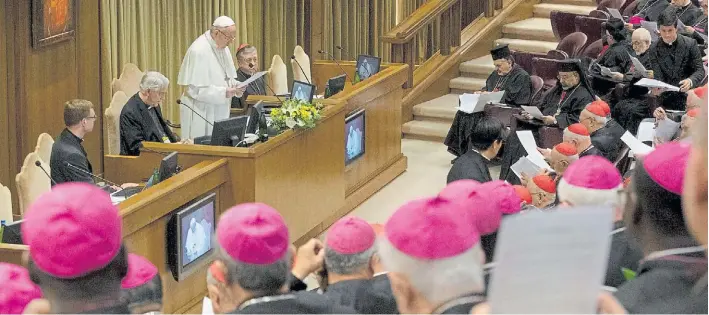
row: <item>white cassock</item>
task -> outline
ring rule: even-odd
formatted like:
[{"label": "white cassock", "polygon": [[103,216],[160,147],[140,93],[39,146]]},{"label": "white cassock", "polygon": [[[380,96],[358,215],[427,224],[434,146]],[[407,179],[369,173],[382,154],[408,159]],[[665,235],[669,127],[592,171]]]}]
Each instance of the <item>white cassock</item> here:
[{"label": "white cassock", "polygon": [[226,98],[226,89],[236,85],[236,69],[228,47],[221,49],[217,48],[215,43],[211,36],[209,30],[195,40],[189,48],[183,60],[178,77],[178,85],[185,86],[186,90],[181,97],[182,104],[180,112],[182,138],[193,138],[212,134],[212,126],[208,124],[201,118],[186,107],[190,107],[213,124],[215,120],[229,119],[231,103],[231,98]]},{"label": "white cassock", "polygon": [[350,130],[348,137],[347,146],[348,158],[352,158],[358,154],[361,150],[361,132],[359,128],[355,129],[351,125]]},{"label": "white cassock", "polygon": [[372,70],[373,72],[372,66],[368,63],[367,59],[364,59],[364,60],[360,66],[358,71],[361,79],[365,79],[370,77],[372,74]]},{"label": "white cassock", "polygon": [[201,255],[208,250],[207,245],[207,235],[203,226],[199,223],[195,222],[193,217],[187,235],[185,243],[185,249],[188,257],[191,261],[195,259]]}]

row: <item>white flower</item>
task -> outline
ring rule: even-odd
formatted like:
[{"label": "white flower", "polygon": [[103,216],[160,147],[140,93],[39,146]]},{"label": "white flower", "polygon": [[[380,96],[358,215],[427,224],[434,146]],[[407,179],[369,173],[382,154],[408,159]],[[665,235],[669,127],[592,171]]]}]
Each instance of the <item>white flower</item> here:
[{"label": "white flower", "polygon": [[299,119],[297,120],[297,124],[300,128],[301,127],[305,126],[305,122],[303,120]]},{"label": "white flower", "polygon": [[295,119],[291,117],[287,117],[289,118],[286,118],[285,123],[287,127],[292,129],[293,128],[295,127],[297,123]]}]

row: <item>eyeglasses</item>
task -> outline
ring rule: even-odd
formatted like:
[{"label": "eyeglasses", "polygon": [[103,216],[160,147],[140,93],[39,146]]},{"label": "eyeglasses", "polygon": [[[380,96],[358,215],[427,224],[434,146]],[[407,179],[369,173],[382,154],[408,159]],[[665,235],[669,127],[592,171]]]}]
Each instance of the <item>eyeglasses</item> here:
[{"label": "eyeglasses", "polygon": [[235,39],[235,36],[232,36],[226,33],[221,30],[218,30],[218,32],[222,34],[227,40],[231,42],[232,41]]},{"label": "eyeglasses", "polygon": [[565,80],[570,79],[574,77],[574,74],[559,74],[561,73],[557,74],[557,78],[560,80]]},{"label": "eyeglasses", "polygon": [[95,116],[90,116],[88,117],[84,118],[86,119],[96,119],[99,117]]}]

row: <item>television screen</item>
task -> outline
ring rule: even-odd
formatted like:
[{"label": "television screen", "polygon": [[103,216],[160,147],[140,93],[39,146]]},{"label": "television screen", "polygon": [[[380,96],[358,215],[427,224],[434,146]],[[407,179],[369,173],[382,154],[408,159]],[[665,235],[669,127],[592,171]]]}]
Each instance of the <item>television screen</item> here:
[{"label": "television screen", "polygon": [[293,81],[292,92],[291,94],[293,99],[301,100],[311,104],[313,97],[315,89],[315,86],[304,82],[298,81]]},{"label": "television screen", "polygon": [[214,235],[215,227],[216,193],[211,193],[203,197],[195,200],[182,207],[172,217],[168,226],[167,237],[168,263],[175,279],[179,281],[183,279],[194,271],[203,263],[208,262],[208,258],[213,251],[212,242],[212,235]]},{"label": "television screen", "polygon": [[381,62],[381,58],[368,55],[359,55],[357,61],[356,66],[356,70],[355,74],[357,82],[364,80],[370,77],[379,72]]},{"label": "television screen", "polygon": [[365,152],[365,111],[363,109],[347,117],[345,123],[345,164],[347,165],[362,156]]}]

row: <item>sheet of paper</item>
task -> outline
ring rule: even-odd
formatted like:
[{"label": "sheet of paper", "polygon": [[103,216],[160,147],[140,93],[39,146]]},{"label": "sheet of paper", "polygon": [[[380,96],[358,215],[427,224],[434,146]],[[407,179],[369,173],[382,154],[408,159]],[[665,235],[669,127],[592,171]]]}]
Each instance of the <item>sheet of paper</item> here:
[{"label": "sheet of paper", "polygon": [[256,73],[246,80],[237,84],[236,88],[242,88],[247,86],[251,83],[253,82],[267,73],[269,72],[267,71],[262,71]]},{"label": "sheet of paper", "polygon": [[610,247],[610,234],[612,226],[612,208],[568,208],[561,211],[530,212],[523,215],[504,217],[499,233],[495,252],[496,268],[492,275],[488,300],[493,314],[596,314],[597,298],[602,289]]},{"label": "sheet of paper", "polygon": [[627,132],[620,138],[630,149],[633,153],[633,155],[645,155],[654,150],[654,148],[645,144],[632,135],[630,132],[626,131]]},{"label": "sheet of paper", "polygon": [[644,77],[646,76],[647,70],[642,63],[636,57],[630,56],[630,58],[635,70],[635,72],[640,74]]},{"label": "sheet of paper", "polygon": [[654,120],[652,119],[647,119],[642,121],[639,125],[637,135],[636,133],[636,138],[642,142],[653,141],[655,135],[655,131]]},{"label": "sheet of paper", "polygon": [[657,41],[658,37],[658,27],[656,22],[645,21],[641,21],[641,27],[647,29],[650,33],[653,42]]},{"label": "sheet of paper", "polygon": [[646,78],[643,78],[638,81],[635,85],[642,86],[650,88],[659,88],[664,89],[670,91],[680,91],[679,87],[668,84],[658,80]]},{"label": "sheet of paper", "polygon": [[505,92],[506,91],[499,91],[495,92],[491,92],[487,93],[481,95],[478,101],[478,106],[477,104],[476,109],[481,105],[482,105],[481,111],[484,110],[484,106],[491,103],[499,103],[503,97]]},{"label": "sheet of paper", "polygon": [[608,13],[612,16],[611,17],[617,18],[621,20],[623,20],[623,16],[622,15],[618,9],[611,8],[607,8]]},{"label": "sheet of paper", "polygon": [[477,102],[481,95],[479,94],[473,94],[465,93],[459,96],[459,107],[455,107],[460,111],[470,114],[474,112]]},{"label": "sheet of paper", "polygon": [[602,66],[599,64],[597,64],[600,69],[600,71],[601,75],[606,76],[611,76],[611,72],[612,72],[609,68]]},{"label": "sheet of paper", "polygon": [[542,168],[532,162],[525,156],[521,158],[509,168],[514,172],[517,177],[521,179],[523,173],[526,174],[527,178],[531,178],[531,177],[535,176],[541,172]]},{"label": "sheet of paper", "polygon": [[679,18],[677,21],[677,26],[678,30],[684,32],[684,31],[686,27],[686,26]]},{"label": "sheet of paper", "polygon": [[524,106],[524,105],[520,107],[526,112],[529,113],[533,117],[541,120],[543,116],[542,112],[535,106]]},{"label": "sheet of paper", "polygon": [[655,129],[655,135],[662,143],[671,141],[674,136],[680,128],[680,124],[670,119],[666,118],[667,119],[657,120],[657,126]]},{"label": "sheet of paper", "polygon": [[517,131],[517,135],[521,143],[527,152],[527,158],[533,163],[537,165],[542,168],[551,170],[551,168],[542,155],[537,149],[537,145],[533,135],[532,131],[528,130],[524,130],[522,131]]},{"label": "sheet of paper", "polygon": [[205,315],[213,315],[214,313],[211,301],[208,297],[204,297],[202,307],[202,314]]}]

